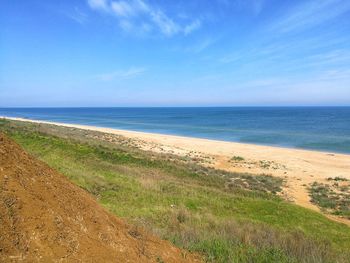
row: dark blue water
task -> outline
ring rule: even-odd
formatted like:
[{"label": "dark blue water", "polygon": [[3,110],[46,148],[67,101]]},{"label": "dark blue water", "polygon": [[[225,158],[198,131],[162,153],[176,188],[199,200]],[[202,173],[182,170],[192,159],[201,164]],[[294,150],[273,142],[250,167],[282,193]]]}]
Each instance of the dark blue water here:
[{"label": "dark blue water", "polygon": [[288,147],[330,151],[337,152],[350,153],[350,107],[235,107],[231,108],[6,108],[0,109],[0,115],[50,121],[89,125],[122,129],[196,137],[239,142]]}]

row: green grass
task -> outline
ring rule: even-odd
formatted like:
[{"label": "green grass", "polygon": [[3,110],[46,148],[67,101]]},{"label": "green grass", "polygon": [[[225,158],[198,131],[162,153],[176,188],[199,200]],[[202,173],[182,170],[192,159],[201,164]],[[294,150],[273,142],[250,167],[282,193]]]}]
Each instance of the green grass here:
[{"label": "green grass", "polygon": [[350,228],[344,225],[329,220],[320,214],[283,201],[273,193],[280,191],[282,180],[263,175],[259,176],[229,173],[205,168],[181,161],[173,156],[164,156],[140,151],[123,144],[113,146],[99,140],[87,139],[81,136],[87,131],[72,131],[66,128],[43,125],[25,124],[17,122],[0,120],[0,128],[31,153],[65,175],[73,182],[93,195],[107,209],[131,223],[147,229],[180,247],[203,254],[208,262],[348,262],[350,242]]}]

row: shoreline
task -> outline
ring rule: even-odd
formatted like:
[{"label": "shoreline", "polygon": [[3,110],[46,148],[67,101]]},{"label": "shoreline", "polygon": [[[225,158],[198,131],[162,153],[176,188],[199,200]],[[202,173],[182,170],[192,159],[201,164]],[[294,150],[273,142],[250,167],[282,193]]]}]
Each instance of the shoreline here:
[{"label": "shoreline", "polygon": [[[82,130],[102,132],[101,138],[105,140],[110,140],[109,135],[119,135],[133,140],[136,147],[142,150],[160,153],[167,153],[199,159],[203,158],[211,161],[202,163],[198,161],[201,165],[213,168],[234,172],[257,174],[267,174],[280,177],[285,180],[285,184],[282,194],[283,198],[296,204],[315,211],[321,211],[318,207],[311,202],[309,197],[308,188],[313,182],[326,183],[328,178],[342,177],[350,180],[350,155],[339,153],[326,152],[258,145],[181,136],[150,133],[92,126],[35,120],[21,118],[7,117],[0,116],[0,118],[11,120],[41,124],[55,125],[69,128],[84,129]],[[350,220],[331,215],[325,215],[336,221],[342,222],[350,225]],[[242,157],[241,161],[232,161],[233,157]]]},{"label": "shoreline", "polygon": [[17,117],[0,116],[0,119],[4,119],[34,123],[43,124],[55,125],[72,128],[77,128],[87,130],[96,131],[114,134],[119,135],[123,135],[127,137],[145,137],[149,138],[156,137],[167,137],[176,139],[191,140],[206,141],[216,143],[227,143],[238,146],[242,146],[247,147],[251,146],[259,148],[268,148],[284,150],[288,150],[302,152],[306,152],[319,153],[331,155],[339,155],[350,156],[350,153],[331,151],[312,149],[279,146],[277,145],[270,145],[254,143],[247,143],[216,139],[187,136],[170,134],[131,130],[89,125],[68,123],[33,119]]}]

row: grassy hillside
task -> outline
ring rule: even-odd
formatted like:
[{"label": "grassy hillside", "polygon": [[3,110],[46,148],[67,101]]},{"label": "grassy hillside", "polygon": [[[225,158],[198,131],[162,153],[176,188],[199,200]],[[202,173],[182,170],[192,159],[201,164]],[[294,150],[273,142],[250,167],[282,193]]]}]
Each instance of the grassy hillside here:
[{"label": "grassy hillside", "polygon": [[28,124],[11,121],[0,120],[0,129],[14,139],[28,151],[65,175],[72,181],[96,197],[101,204],[114,213],[135,225],[135,233],[140,226],[181,247],[202,253],[208,262],[348,262],[350,242],[350,228],[344,225],[329,220],[320,214],[283,201],[273,193],[280,191],[282,180],[264,175],[260,176],[222,172],[200,167],[191,162],[186,162],[174,156],[143,152],[125,145],[122,137],[120,143],[110,144],[85,135],[90,132],[80,130],[47,125]]}]

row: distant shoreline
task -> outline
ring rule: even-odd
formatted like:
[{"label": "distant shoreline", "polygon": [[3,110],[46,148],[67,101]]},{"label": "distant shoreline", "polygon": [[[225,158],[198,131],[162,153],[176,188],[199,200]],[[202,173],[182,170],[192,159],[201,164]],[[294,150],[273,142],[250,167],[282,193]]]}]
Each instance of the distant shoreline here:
[{"label": "distant shoreline", "polygon": [[4,116],[43,121],[87,126],[139,132],[205,139],[211,140],[285,148],[346,154],[350,154],[350,125],[348,118],[350,111],[350,107],[203,107],[197,108],[178,107],[146,108],[141,107],[129,108],[20,108],[0,109],[0,116]]},{"label": "distant shoreline", "polygon": [[306,149],[291,147],[286,147],[274,145],[269,145],[253,143],[246,143],[215,139],[210,139],[197,137],[157,133],[138,131],[97,126],[81,124],[75,124],[60,122],[49,121],[26,118],[16,117],[0,116],[0,119],[5,119],[19,121],[24,121],[28,122],[37,123],[48,124],[80,129],[96,131],[114,134],[121,135],[128,137],[139,137],[156,138],[160,136],[162,138],[167,137],[176,139],[191,140],[208,141],[206,142],[228,143],[234,145],[238,145],[248,147],[259,147],[269,149],[269,148],[274,149],[288,150],[306,152],[311,152],[327,154],[345,155],[350,156],[350,153],[341,153],[334,151],[315,150],[311,149]]}]

